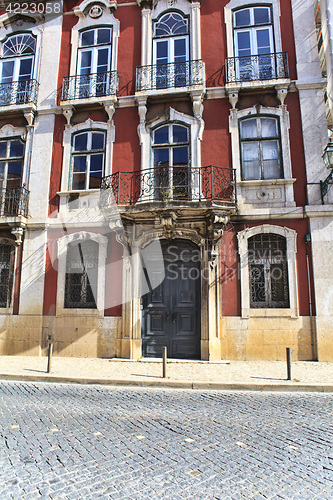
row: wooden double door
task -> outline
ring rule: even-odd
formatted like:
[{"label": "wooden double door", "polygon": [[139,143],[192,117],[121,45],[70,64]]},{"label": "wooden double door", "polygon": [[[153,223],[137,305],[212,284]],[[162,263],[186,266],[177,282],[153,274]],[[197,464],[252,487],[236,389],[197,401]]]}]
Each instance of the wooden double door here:
[{"label": "wooden double door", "polygon": [[149,292],[141,298],[142,317],[142,348],[143,356],[152,357],[162,357],[162,347],[166,345],[169,358],[188,359],[200,359],[200,329],[201,317],[200,296],[201,278],[200,274],[201,268],[199,249],[193,243],[182,240],[172,240],[162,244],[162,248],[164,260],[164,279],[158,286],[154,287],[154,278],[156,283],[160,282],[163,270],[158,262],[154,263],[154,257],[150,259],[149,270],[145,270],[145,279],[149,273],[151,279],[151,287]]}]

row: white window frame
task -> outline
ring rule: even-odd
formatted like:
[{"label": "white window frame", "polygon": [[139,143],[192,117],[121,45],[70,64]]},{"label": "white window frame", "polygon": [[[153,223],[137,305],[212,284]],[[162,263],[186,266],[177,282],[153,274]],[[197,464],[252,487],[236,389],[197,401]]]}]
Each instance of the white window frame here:
[{"label": "white window frame", "polygon": [[224,18],[226,26],[227,44],[227,57],[236,57],[234,45],[234,36],[233,15],[234,11],[243,8],[258,6],[264,6],[271,7],[272,18],[271,20],[273,28],[273,46],[276,52],[282,52],[281,32],[280,21],[281,12],[280,9],[280,4],[279,0],[272,0],[268,3],[267,0],[257,0],[252,4],[248,4],[242,0],[232,0],[224,7]]},{"label": "white window frame", "polygon": [[[263,190],[264,195],[262,199],[258,198],[256,203],[274,205],[273,190],[278,188],[283,191],[285,197],[280,201],[276,202],[276,206],[295,206],[293,184],[296,180],[292,175],[292,170],[289,135],[290,124],[289,117],[289,113],[284,105],[276,108],[270,107],[255,106],[241,110],[231,109],[229,117],[229,131],[231,135],[232,159],[232,163],[236,173],[237,196],[240,205],[247,203],[247,189],[252,189]],[[239,123],[242,118],[249,118],[252,116],[261,117],[270,116],[279,119],[280,131],[281,161],[284,177],[278,179],[256,180],[242,180],[241,175],[241,160]]]},{"label": "white window frame", "polygon": [[153,22],[160,18],[162,14],[172,10],[177,11],[185,17],[189,17],[189,25],[190,29],[189,38],[189,57],[192,60],[197,60],[201,59],[201,39],[200,12],[201,2],[199,1],[177,0],[177,5],[171,8],[168,0],[159,0],[153,11],[148,7],[143,7],[141,12],[142,18],[142,25],[141,34],[142,38],[141,43],[141,66],[148,66],[152,64],[153,57],[152,57],[154,33],[153,30]]},{"label": "white window frame", "polygon": [[105,0],[99,0],[98,3],[103,5],[103,14],[99,17],[95,19],[89,16],[89,9],[97,3],[85,0],[78,7],[74,8],[74,12],[79,18],[78,22],[72,29],[71,41],[72,47],[71,53],[70,76],[78,75],[79,67],[78,61],[79,53],[79,48],[80,32],[104,26],[112,28],[111,53],[111,64],[110,71],[115,71],[117,68],[117,63],[118,39],[120,32],[120,21],[114,17],[113,13],[110,13],[109,9],[112,2]]},{"label": "white window frame", "polygon": [[25,144],[23,165],[22,172],[22,179],[21,186],[26,185],[28,186],[29,181],[28,160],[29,154],[27,140],[27,131],[25,127],[15,127],[10,124],[5,124],[0,130],[0,141],[6,141],[18,139],[22,140]]},{"label": "white window frame", "polygon": [[[298,305],[297,280],[296,261],[297,247],[296,245],[297,235],[296,231],[286,227],[265,224],[265,225],[247,228],[237,234],[238,244],[238,249],[240,260],[240,275],[241,297],[241,318],[260,317],[289,317],[296,318],[299,316]],[[258,234],[264,234],[270,233],[280,235],[286,239],[286,253],[288,272],[289,298],[289,308],[250,308],[250,301],[249,265],[248,256],[248,239]]]},{"label": "white window frame", "polygon": [[8,307],[0,307],[0,314],[12,314],[13,308],[14,299],[15,279],[16,262],[17,250],[16,252],[17,247],[15,244],[15,240],[13,240],[9,238],[1,237],[0,240],[0,244],[6,244],[12,247],[13,252],[12,269],[13,274],[12,275],[12,285],[10,301],[10,306]]},{"label": "white window frame", "polygon": [[[96,132],[97,133],[103,134],[104,138],[103,161],[103,173],[102,177],[106,176],[105,175],[105,160],[106,138],[106,134],[105,130],[94,129],[88,130],[84,130],[72,135],[72,152],[70,172],[69,179],[69,190],[72,192],[81,191],[83,190],[76,190],[72,188],[73,180],[73,174],[74,160],[75,156],[86,155],[86,168],[85,172],[86,178],[84,191],[90,191],[97,188],[89,188],[91,168],[90,169],[91,162],[91,158],[94,153],[91,149],[92,138],[92,134]],[[88,134],[87,141],[87,151],[79,152],[81,151],[74,151],[74,145],[75,137],[86,132]],[[102,153],[102,151],[98,151],[98,155]]]},{"label": "white window frame", "polygon": [[[105,274],[108,238],[98,233],[81,231],[75,233],[69,234],[62,237],[58,240],[58,270],[57,287],[56,310],[56,316],[95,316],[104,317],[105,301]],[[98,268],[96,308],[91,309],[79,308],[65,308],[64,306],[66,279],[66,272],[67,250],[68,245],[73,242],[77,243],[89,240],[91,240],[98,243]]]},{"label": "white window frame", "polygon": [[[201,125],[195,117],[177,111],[173,108],[169,108],[168,112],[168,116],[162,116],[149,123],[149,126],[145,125],[140,131],[141,153],[141,165],[144,166],[150,165],[153,169],[152,147],[151,140],[151,131],[155,129],[160,125],[172,123],[187,126],[189,130],[189,153],[191,168],[196,169],[197,170],[201,165]],[[194,186],[192,192],[192,199],[196,200],[196,195],[199,200],[199,180],[196,184],[194,180]],[[149,201],[144,196],[138,201]]]},{"label": "white window frame", "polygon": [[106,133],[105,142],[105,157],[104,176],[111,175],[111,166],[112,150],[114,139],[114,125],[109,120],[107,123],[103,122],[96,122],[90,119],[89,118],[86,122],[75,125],[66,125],[63,137],[63,146],[64,150],[63,159],[63,168],[61,190],[61,194],[68,194],[72,192],[81,193],[91,193],[95,190],[92,189],[76,191],[70,191],[71,181],[71,157],[72,139],[76,133],[87,131],[103,131]]}]

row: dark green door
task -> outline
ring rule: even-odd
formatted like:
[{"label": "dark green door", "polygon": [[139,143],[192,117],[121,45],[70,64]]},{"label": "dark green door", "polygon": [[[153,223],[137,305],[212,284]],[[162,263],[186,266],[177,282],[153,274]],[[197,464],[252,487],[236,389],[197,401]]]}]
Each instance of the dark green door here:
[{"label": "dark green door", "polygon": [[[142,297],[142,348],[143,356],[152,357],[162,357],[162,347],[166,345],[169,358],[200,359],[200,322],[201,318],[200,297],[200,265],[199,250],[194,244],[181,240],[173,240],[169,242],[163,242],[163,248],[165,279],[158,287],[152,289],[149,293]],[[163,271],[157,265],[155,270],[153,257],[149,262],[150,274],[158,279]]]}]

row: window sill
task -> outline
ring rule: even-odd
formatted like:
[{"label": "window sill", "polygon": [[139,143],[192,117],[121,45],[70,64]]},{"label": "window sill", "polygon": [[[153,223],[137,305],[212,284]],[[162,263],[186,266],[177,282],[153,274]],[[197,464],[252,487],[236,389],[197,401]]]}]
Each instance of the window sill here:
[{"label": "window sill", "polygon": [[297,311],[293,308],[252,308],[248,309],[242,309],[242,318],[262,317],[266,318],[277,317],[288,317],[293,319],[297,319],[299,315]]},{"label": "window sill", "polygon": [[295,178],[290,178],[292,179],[281,179],[249,180],[241,180],[237,181],[237,185],[240,186],[260,186],[281,185],[292,184],[297,181],[296,180]]},{"label": "window sill", "polygon": [[100,192],[100,188],[96,188],[92,189],[84,190],[79,190],[63,191],[57,192],[57,195],[61,197],[68,197],[72,195],[87,195]]},{"label": "window sill", "polygon": [[57,310],[56,316],[58,317],[65,316],[83,316],[100,317],[104,317],[104,310],[102,311],[96,309],[72,308],[62,308]]}]

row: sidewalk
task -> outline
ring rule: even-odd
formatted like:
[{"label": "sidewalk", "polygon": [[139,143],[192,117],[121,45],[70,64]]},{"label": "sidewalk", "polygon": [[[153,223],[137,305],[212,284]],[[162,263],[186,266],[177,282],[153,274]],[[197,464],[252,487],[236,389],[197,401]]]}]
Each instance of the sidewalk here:
[{"label": "sidewalk", "polygon": [[310,391],[333,392],[333,363],[321,362],[298,361],[292,363],[291,371],[292,381],[286,381],[287,374],[286,361],[223,361],[219,362],[193,361],[182,361],[174,360],[168,361],[166,378],[162,378],[162,361],[143,359],[137,361],[113,359],[52,357],[51,373],[47,374],[47,357],[15,356],[0,356],[0,380],[40,381],[91,384],[118,385],[127,386],[188,388],[197,389],[218,389],[300,391]]}]

